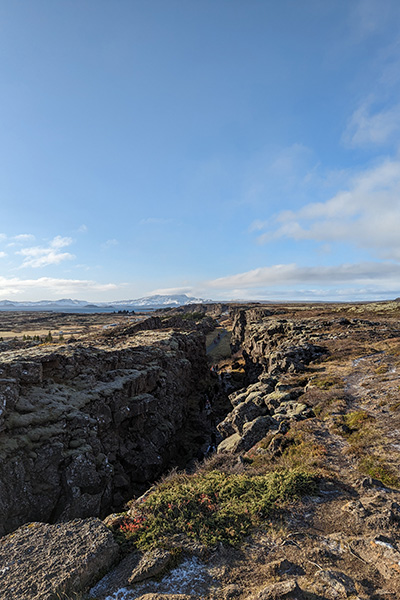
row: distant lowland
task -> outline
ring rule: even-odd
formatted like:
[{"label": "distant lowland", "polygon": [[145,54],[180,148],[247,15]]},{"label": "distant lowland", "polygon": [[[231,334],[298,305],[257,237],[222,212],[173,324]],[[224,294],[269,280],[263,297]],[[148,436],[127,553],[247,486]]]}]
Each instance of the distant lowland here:
[{"label": "distant lowland", "polygon": [[95,312],[111,312],[123,310],[134,311],[150,311],[162,308],[174,307],[192,304],[209,303],[213,301],[188,296],[184,294],[178,295],[152,295],[136,299],[110,302],[89,302],[84,300],[68,299],[52,300],[30,301],[24,301],[20,302],[16,301],[4,300],[0,300],[0,311],[45,311],[86,313]]}]

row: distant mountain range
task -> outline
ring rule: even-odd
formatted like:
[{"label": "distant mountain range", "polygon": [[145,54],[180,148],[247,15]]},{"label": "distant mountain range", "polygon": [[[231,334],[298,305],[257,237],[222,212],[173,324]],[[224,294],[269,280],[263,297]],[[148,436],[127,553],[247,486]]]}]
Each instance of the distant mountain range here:
[{"label": "distant mountain range", "polygon": [[205,300],[200,298],[190,297],[185,294],[179,295],[153,295],[136,299],[122,301],[108,302],[89,302],[82,300],[69,299],[32,301],[25,301],[21,302],[5,300],[0,301],[0,310],[10,310],[15,309],[36,310],[40,309],[44,310],[79,309],[106,309],[149,308],[163,308],[179,306],[198,303],[209,303],[213,300]]},{"label": "distant mountain range", "polygon": [[185,294],[180,295],[154,295],[126,301],[120,301],[108,303],[113,306],[132,306],[161,307],[171,307],[199,303],[208,303],[213,301],[199,298],[190,297]]}]

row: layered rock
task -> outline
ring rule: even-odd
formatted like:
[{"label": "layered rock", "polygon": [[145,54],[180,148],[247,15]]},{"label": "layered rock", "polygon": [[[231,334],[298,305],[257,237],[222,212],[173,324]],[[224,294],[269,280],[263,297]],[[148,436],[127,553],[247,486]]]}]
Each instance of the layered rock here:
[{"label": "layered rock", "polygon": [[230,305],[223,303],[192,303],[194,304],[183,305],[178,307],[174,307],[165,309],[159,309],[155,311],[155,314],[181,314],[194,313],[201,314],[209,316],[213,318],[218,318],[223,313],[227,313],[230,309]]},{"label": "layered rock", "polygon": [[217,427],[224,439],[218,446],[218,452],[242,452],[250,449],[270,432],[276,435],[287,432],[292,422],[313,416],[312,409],[297,399],[304,393],[304,387],[285,382],[282,378],[287,373],[294,374],[304,371],[306,365],[324,353],[324,348],[314,342],[318,337],[319,323],[311,321],[290,321],[278,318],[269,308],[254,308],[247,309],[239,309],[235,312],[233,321],[232,342],[233,352],[241,350],[246,362],[246,370],[251,384],[229,396],[233,409]]},{"label": "layered rock", "polygon": [[[234,408],[218,426],[218,430],[225,439],[218,446],[218,452],[245,452],[249,450],[270,432],[275,436],[287,432],[293,422],[311,417],[313,413],[312,409],[305,404],[296,400],[304,391],[301,387],[282,386],[272,378],[266,381],[263,377],[259,382],[228,396]],[[282,391],[282,387],[289,388]],[[272,438],[271,444],[275,443]]]},{"label": "layered rock", "polygon": [[159,316],[152,316],[133,324],[121,325],[112,329],[110,328],[103,332],[103,336],[105,340],[119,338],[134,335],[141,331],[147,331],[163,329],[177,329],[180,331],[199,331],[205,334],[215,329],[217,323],[212,317],[208,316],[203,311],[203,315],[198,321],[190,317],[190,312],[188,312],[189,318],[185,317],[186,313],[172,314],[171,317],[168,311],[162,320]]},{"label": "layered rock", "polygon": [[270,310],[263,308],[254,308],[249,310],[243,309],[237,311],[234,316],[231,344],[234,352],[241,350],[246,361],[247,370],[251,379],[255,380],[260,373],[264,372],[270,375],[278,375],[283,372],[301,372],[307,364],[324,354],[324,348],[313,342],[314,337],[318,338],[318,331],[321,326],[320,322],[305,320],[291,321],[274,316]]},{"label": "layered rock", "polygon": [[173,457],[179,442],[179,432],[184,426],[193,397],[207,370],[203,334],[195,332],[148,331],[120,341],[111,347],[106,344],[89,345],[45,346],[20,352],[5,352],[1,354],[0,372],[0,535],[5,533],[28,521],[54,521],[105,514],[118,506],[136,491],[142,491],[147,484],[159,475]]}]

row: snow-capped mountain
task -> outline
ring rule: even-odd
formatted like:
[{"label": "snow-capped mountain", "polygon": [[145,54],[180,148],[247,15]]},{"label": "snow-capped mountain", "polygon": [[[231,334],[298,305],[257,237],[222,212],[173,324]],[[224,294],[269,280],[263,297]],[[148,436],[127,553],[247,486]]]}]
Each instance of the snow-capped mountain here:
[{"label": "snow-capped mountain", "polygon": [[0,307],[10,307],[14,306],[17,307],[21,306],[26,307],[35,307],[39,308],[41,307],[45,308],[53,306],[58,307],[82,307],[86,306],[91,303],[84,301],[70,299],[61,299],[56,301],[52,300],[30,301],[17,302],[19,301],[12,301],[6,300],[0,301]]},{"label": "snow-capped mountain", "polygon": [[5,300],[0,300],[0,310],[18,310],[22,309],[27,310],[36,310],[40,309],[45,310],[63,310],[85,308],[97,308],[101,310],[105,308],[110,309],[133,308],[153,308],[174,307],[191,304],[212,302],[212,300],[205,300],[200,298],[190,297],[185,294],[179,295],[155,295],[129,300],[109,302],[89,302],[84,300],[68,299],[53,300],[27,301],[22,302]]},{"label": "snow-capped mountain", "polygon": [[117,306],[124,305],[122,306],[153,307],[171,307],[191,304],[213,302],[210,300],[205,300],[200,298],[190,297],[185,294],[179,295],[153,295],[131,300],[108,303],[113,306]]}]

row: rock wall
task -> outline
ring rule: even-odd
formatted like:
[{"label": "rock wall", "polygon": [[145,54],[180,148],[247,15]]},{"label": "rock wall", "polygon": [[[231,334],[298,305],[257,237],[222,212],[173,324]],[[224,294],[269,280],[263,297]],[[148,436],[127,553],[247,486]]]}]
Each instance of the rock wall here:
[{"label": "rock wall", "polygon": [[324,353],[324,348],[313,342],[319,340],[318,332],[321,324],[313,320],[304,320],[290,321],[273,314],[270,310],[263,308],[239,309],[234,315],[231,342],[233,352],[242,351],[250,381],[255,381],[262,372],[272,375],[277,375],[282,372],[297,372],[302,371],[305,365]]},{"label": "rock wall", "polygon": [[147,331],[118,342],[115,346],[73,344],[61,347],[48,346],[17,352],[2,352],[0,360],[0,534],[6,533],[28,521],[54,521],[105,514],[118,507],[136,491],[141,491],[164,470],[179,446],[179,431],[184,427],[190,405],[197,406],[196,392],[207,371],[204,338],[200,332]]},{"label": "rock wall", "polygon": [[200,313],[209,316],[213,318],[218,318],[223,312],[227,312],[231,306],[229,304],[221,303],[194,303],[191,304],[175,307],[160,309],[154,311],[154,314],[160,314],[164,315],[168,314],[175,315],[191,313]]},{"label": "rock wall", "polygon": [[218,446],[218,452],[246,452],[270,432],[272,436],[271,443],[271,451],[278,449],[284,435],[296,421],[313,417],[313,412],[308,405],[298,400],[304,393],[304,382],[301,386],[297,380],[290,381],[290,374],[301,373],[309,363],[323,354],[326,350],[315,342],[320,340],[321,323],[314,320],[290,321],[282,318],[268,309],[261,308],[239,309],[233,315],[233,328],[231,340],[234,352],[242,351],[246,364],[246,370],[249,386],[229,395],[233,409],[217,427],[224,440]]}]

